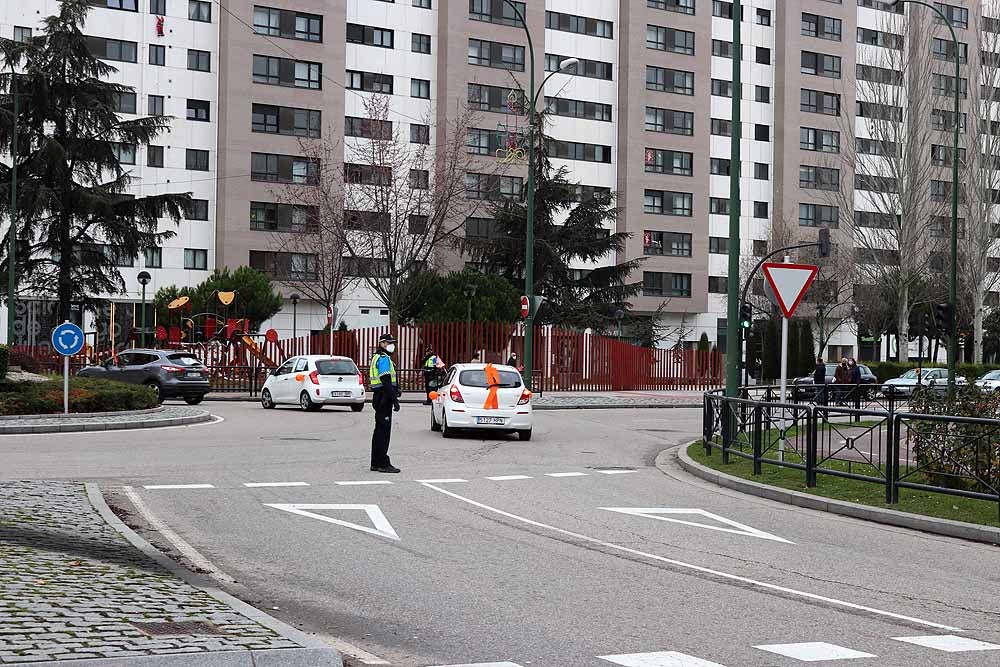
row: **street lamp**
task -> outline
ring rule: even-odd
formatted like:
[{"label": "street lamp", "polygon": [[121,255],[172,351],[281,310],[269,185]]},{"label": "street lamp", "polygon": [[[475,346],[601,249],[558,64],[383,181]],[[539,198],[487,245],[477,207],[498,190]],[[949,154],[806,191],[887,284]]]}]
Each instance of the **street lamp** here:
[{"label": "street lamp", "polygon": [[949,395],[955,391],[955,384],[957,353],[957,277],[958,233],[958,200],[959,178],[958,156],[959,148],[960,92],[960,47],[952,21],[938,7],[920,0],[891,0],[889,6],[894,7],[898,4],[911,4],[923,6],[935,12],[949,29],[953,42],[955,65],[955,76],[953,85],[954,99],[952,170],[951,215],[951,264],[949,282],[949,302],[952,314],[949,334],[948,355],[948,383]]},{"label": "street lamp", "polygon": [[[293,308],[293,340],[297,338],[297,305],[300,299],[300,294],[292,293],[289,298],[292,304]],[[331,325],[332,328],[332,322]]]},{"label": "street lamp", "polygon": [[534,138],[536,122],[536,106],[538,95],[544,88],[545,84],[551,76],[574,66],[580,62],[577,58],[571,58],[561,61],[557,70],[549,74],[536,90],[535,85],[535,56],[531,34],[523,15],[516,5],[510,0],[503,0],[511,8],[524,30],[528,42],[530,71],[529,78],[529,87],[530,93],[529,106],[528,145],[528,166],[526,212],[525,257],[525,293],[529,301],[529,312],[525,322],[524,363],[526,369],[525,382],[526,386],[530,391],[533,366],[534,292],[533,285],[534,204],[535,158],[535,143]]},{"label": "street lamp", "polygon": [[141,337],[141,345],[144,349],[146,346],[146,330],[147,326],[146,309],[146,287],[151,281],[151,276],[149,272],[145,271],[141,271],[137,277],[138,281],[142,287],[141,297],[142,303],[141,326],[142,326]]},{"label": "street lamp", "polygon": [[19,104],[16,81],[16,73],[14,65],[9,53],[5,52],[4,57],[11,70],[10,94],[12,99],[13,111],[11,146],[12,161],[11,166],[10,207],[10,226],[8,232],[8,293],[7,306],[8,310],[7,343],[11,347],[14,343],[15,324],[16,274],[16,237],[17,201],[17,169]]},{"label": "street lamp", "polygon": [[477,285],[470,283],[463,288],[463,292],[467,299],[467,324],[466,331],[469,348],[469,355],[470,361],[472,356],[471,316],[471,310],[472,300],[475,296],[477,292]]}]

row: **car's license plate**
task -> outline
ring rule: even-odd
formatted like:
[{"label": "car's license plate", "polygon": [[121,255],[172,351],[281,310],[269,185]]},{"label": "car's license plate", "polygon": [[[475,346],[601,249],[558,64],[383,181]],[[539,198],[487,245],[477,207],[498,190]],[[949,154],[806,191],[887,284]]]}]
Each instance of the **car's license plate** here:
[{"label": "car's license plate", "polygon": [[187,372],[185,376],[185,377],[190,378],[198,379],[202,378],[202,374],[199,372]]},{"label": "car's license plate", "polygon": [[481,416],[477,418],[477,424],[501,425],[505,425],[505,419],[502,417],[487,417]]},{"label": "car's license plate", "polygon": [[340,398],[350,397],[350,392],[346,391],[331,391],[331,397]]}]

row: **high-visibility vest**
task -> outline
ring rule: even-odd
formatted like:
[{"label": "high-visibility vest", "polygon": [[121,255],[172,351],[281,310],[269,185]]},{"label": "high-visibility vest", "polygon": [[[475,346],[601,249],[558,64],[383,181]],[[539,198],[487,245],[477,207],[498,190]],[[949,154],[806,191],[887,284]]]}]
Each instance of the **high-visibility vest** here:
[{"label": "high-visibility vest", "polygon": [[[379,358],[385,354],[380,352],[375,354],[371,359],[369,371],[369,379],[371,387],[375,389],[380,387],[381,381],[377,367]],[[384,355],[388,358],[390,366],[390,376],[392,384],[397,385],[397,374],[395,365],[390,356]]]},{"label": "high-visibility vest", "polygon": [[424,364],[424,368],[431,369],[436,367],[437,359],[436,355],[432,355],[427,358]]}]

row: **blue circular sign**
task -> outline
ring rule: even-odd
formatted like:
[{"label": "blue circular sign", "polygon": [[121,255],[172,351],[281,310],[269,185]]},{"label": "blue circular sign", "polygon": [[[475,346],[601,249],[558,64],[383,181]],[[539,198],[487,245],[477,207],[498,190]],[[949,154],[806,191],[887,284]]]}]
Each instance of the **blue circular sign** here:
[{"label": "blue circular sign", "polygon": [[68,322],[59,325],[53,329],[51,336],[51,342],[54,350],[64,356],[71,356],[76,354],[83,349],[85,340],[83,330],[78,326]]}]

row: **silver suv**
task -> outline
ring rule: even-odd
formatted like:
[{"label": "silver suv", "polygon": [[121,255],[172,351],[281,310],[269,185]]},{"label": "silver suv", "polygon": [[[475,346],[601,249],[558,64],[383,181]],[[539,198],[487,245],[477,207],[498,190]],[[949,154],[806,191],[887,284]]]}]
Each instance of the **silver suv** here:
[{"label": "silver suv", "polygon": [[181,398],[191,405],[199,404],[210,390],[208,369],[195,357],[187,352],[173,350],[131,349],[117,354],[117,362],[114,358],[106,360],[102,365],[84,368],[77,374],[81,377],[90,377],[148,386],[155,391],[159,402],[169,398]]}]

